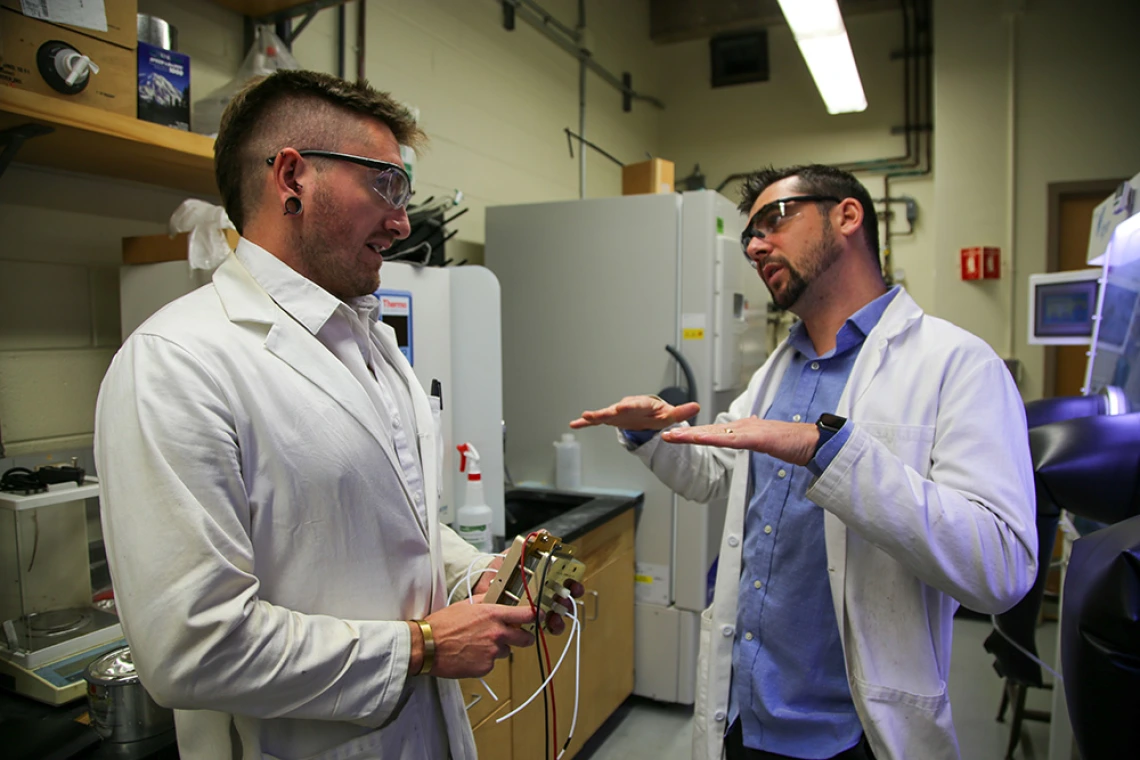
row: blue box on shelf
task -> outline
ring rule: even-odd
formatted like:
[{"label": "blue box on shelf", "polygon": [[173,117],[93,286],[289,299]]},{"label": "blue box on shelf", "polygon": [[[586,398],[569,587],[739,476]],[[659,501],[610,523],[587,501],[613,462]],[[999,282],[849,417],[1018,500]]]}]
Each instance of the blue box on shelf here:
[{"label": "blue box on shelf", "polygon": [[188,55],[164,49],[139,41],[138,46],[138,118],[144,120],[187,131],[190,127],[190,59]]}]

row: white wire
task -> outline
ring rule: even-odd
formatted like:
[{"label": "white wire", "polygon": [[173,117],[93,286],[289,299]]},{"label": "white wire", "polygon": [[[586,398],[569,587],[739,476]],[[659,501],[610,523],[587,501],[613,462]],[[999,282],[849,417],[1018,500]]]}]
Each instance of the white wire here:
[{"label": "white wire", "polygon": [[[580,653],[581,637],[580,633],[574,640],[576,652],[575,669],[575,697],[574,710],[572,724],[563,749],[558,754],[556,760],[561,760],[574,734],[578,715],[580,688],[580,672],[581,658]],[[566,615],[572,619],[572,631],[580,626],[576,613],[576,605],[571,597],[571,611]],[[566,646],[569,648],[569,641]]]},{"label": "white wire", "polygon": [[[560,668],[570,648],[570,642],[568,639],[567,644],[554,668],[546,679],[538,689],[521,705],[507,714],[497,719],[495,723],[500,723],[512,717],[525,708],[540,694],[545,690],[548,685]],[[575,617],[574,618],[570,636],[580,635],[580,625]]]},{"label": "white wire", "polygon": [[1059,683],[1063,683],[1063,678],[1060,674],[1038,657],[1028,651],[1015,641],[1009,635],[1002,631],[996,616],[991,616],[992,623],[994,628],[999,634],[1024,655],[1042,667],[1055,677]]}]

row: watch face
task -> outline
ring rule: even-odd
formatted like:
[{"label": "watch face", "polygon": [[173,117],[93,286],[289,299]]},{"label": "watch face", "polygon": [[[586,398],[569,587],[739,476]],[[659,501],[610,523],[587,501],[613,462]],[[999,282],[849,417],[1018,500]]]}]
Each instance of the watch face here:
[{"label": "watch face", "polygon": [[830,413],[822,413],[818,421],[819,425],[829,430],[836,432],[845,424],[846,419]]}]

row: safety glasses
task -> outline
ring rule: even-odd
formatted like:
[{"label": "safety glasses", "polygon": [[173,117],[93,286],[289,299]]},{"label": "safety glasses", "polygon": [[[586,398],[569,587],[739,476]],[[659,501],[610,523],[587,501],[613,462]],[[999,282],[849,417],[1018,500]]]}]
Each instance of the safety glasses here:
[{"label": "safety glasses", "polygon": [[[381,160],[329,151],[308,149],[297,151],[300,156],[310,156],[344,161],[360,165],[376,171],[372,186],[373,190],[386,202],[394,208],[399,209],[406,208],[412,194],[410,177],[402,166]],[[267,165],[272,166],[275,160],[275,156],[267,159]]]},{"label": "safety glasses", "polygon": [[764,238],[774,233],[783,223],[788,218],[797,213],[794,208],[797,204],[812,202],[840,202],[840,198],[834,196],[812,195],[800,195],[781,198],[764,205],[751,217],[741,235],[742,248],[746,256],[748,247],[753,238]]}]

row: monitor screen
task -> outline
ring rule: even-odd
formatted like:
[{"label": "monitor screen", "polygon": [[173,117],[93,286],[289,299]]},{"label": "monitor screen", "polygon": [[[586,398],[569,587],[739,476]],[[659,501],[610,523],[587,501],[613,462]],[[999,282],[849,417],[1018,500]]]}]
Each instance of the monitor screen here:
[{"label": "monitor screen", "polygon": [[1046,283],[1037,283],[1034,289],[1035,308],[1034,332],[1037,338],[1091,338],[1093,330],[1093,317],[1096,307],[1098,284],[1095,279],[1081,281]]}]

